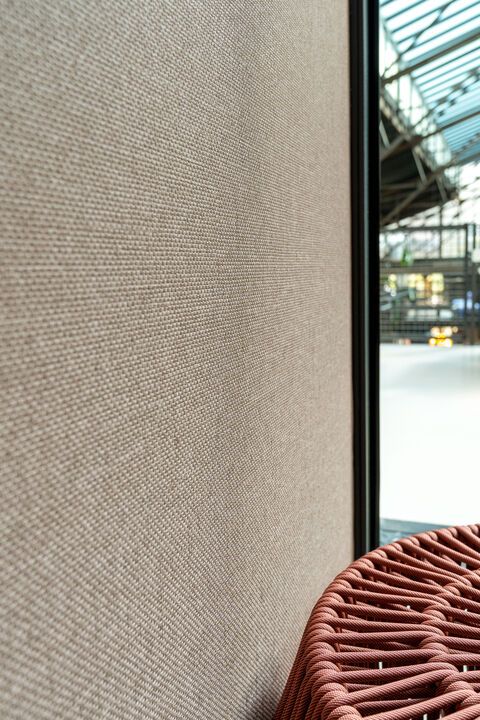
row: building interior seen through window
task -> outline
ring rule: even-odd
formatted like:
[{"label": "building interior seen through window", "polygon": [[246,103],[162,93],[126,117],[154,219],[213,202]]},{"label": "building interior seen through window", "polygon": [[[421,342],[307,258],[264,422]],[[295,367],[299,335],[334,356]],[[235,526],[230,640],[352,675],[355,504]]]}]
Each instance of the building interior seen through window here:
[{"label": "building interior seen through window", "polygon": [[383,0],[380,6],[380,146],[381,168],[380,275],[380,477],[381,542],[386,542],[423,529],[476,522],[480,497],[480,484],[477,479],[480,402],[480,156],[480,3],[469,0],[408,0]]}]

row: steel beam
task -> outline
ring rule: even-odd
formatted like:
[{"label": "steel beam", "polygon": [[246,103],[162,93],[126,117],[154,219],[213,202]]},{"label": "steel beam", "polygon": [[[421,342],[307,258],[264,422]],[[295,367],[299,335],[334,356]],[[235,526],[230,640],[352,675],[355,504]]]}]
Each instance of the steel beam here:
[{"label": "steel beam", "polygon": [[435,130],[424,135],[413,135],[409,137],[405,134],[405,136],[401,138],[397,138],[392,144],[381,153],[381,161],[383,161],[392,155],[407,148],[413,148],[415,147],[425,140],[461,123],[480,115],[480,109],[462,116],[458,116],[450,121],[439,127]]},{"label": "steel beam", "polygon": [[[420,15],[415,15],[415,22],[418,22],[423,19],[431,15],[436,12],[443,11],[455,0],[449,0],[442,5],[436,8],[428,10]],[[399,32],[407,27],[411,26],[412,20],[410,19],[409,21],[395,28],[395,33]],[[415,33],[412,34],[401,39],[402,42],[411,38],[415,36]],[[478,0],[474,0],[474,5]]]},{"label": "steel beam", "polygon": [[457,153],[449,163],[441,166],[427,176],[424,182],[420,183],[416,189],[406,197],[391,211],[383,218],[382,224],[385,225],[389,224],[400,212],[413,203],[415,199],[421,195],[438,177],[442,175],[445,170],[456,165],[460,164],[459,159],[469,146],[479,142],[480,133],[478,133],[461,149]]},{"label": "steel beam", "polygon": [[476,29],[464,34],[458,38],[444,44],[438,48],[419,57],[411,64],[398,71],[392,75],[382,78],[382,84],[389,84],[402,77],[411,73],[425,65],[429,64],[449,53],[450,53],[480,38],[480,29]]}]

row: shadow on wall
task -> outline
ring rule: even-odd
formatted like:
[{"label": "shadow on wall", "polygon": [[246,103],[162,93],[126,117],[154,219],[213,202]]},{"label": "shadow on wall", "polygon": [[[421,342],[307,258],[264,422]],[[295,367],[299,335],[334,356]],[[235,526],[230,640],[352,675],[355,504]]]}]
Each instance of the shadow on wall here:
[{"label": "shadow on wall", "polygon": [[[284,688],[288,675],[284,677],[284,670],[272,657],[268,671],[271,681],[271,689],[279,690],[278,697],[275,697],[275,692],[270,691],[262,694],[262,688],[266,688],[266,677],[258,672],[253,680],[253,686],[250,695],[250,700],[246,701],[244,720],[258,720],[261,718],[274,718],[277,706]],[[280,689],[278,686],[279,678],[281,678],[280,685]]]}]

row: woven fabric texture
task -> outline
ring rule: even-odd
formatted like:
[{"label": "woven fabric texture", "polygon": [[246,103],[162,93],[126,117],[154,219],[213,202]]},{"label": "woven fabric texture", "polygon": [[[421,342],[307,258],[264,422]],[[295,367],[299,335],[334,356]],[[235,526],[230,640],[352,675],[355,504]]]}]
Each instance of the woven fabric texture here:
[{"label": "woven fabric texture", "polygon": [[2,308],[0,355],[2,381],[0,713],[1,719],[270,718],[295,655],[297,637],[320,590],[351,558],[351,435],[348,24],[346,0],[174,0],[47,0],[0,2],[1,67],[0,89]]},{"label": "woven fabric texture", "polygon": [[337,576],[317,604],[310,618],[295,662],[276,714],[276,720],[428,720],[440,718],[460,720],[478,720],[480,712],[480,524],[432,531],[403,539],[367,554]]}]

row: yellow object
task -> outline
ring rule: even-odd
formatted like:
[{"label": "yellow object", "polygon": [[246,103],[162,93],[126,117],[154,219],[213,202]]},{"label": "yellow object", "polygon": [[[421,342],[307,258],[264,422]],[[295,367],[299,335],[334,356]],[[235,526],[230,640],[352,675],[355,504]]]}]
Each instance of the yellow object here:
[{"label": "yellow object", "polygon": [[435,346],[442,347],[452,347],[454,343],[451,337],[447,337],[443,334],[438,334],[438,335],[430,337],[428,342],[430,346],[435,347]]}]

